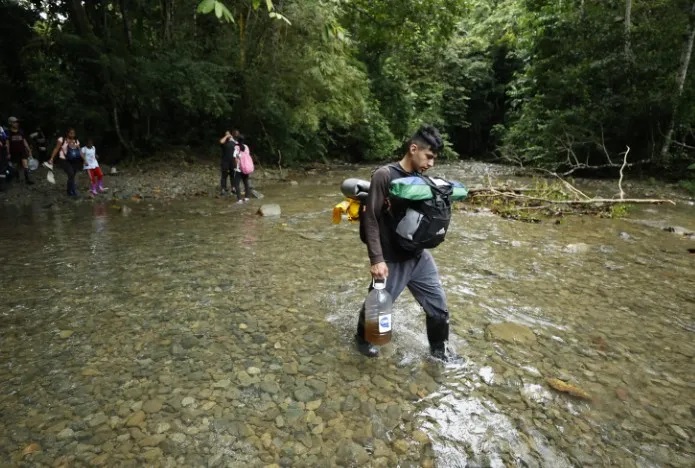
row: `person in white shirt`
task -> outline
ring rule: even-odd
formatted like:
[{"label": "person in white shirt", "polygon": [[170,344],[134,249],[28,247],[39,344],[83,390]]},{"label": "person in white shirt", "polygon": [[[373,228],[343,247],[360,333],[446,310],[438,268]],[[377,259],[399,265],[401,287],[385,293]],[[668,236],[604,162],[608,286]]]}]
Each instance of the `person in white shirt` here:
[{"label": "person in white shirt", "polygon": [[97,160],[97,156],[95,147],[91,138],[88,138],[86,146],[82,147],[81,150],[82,157],[84,161],[84,167],[88,172],[90,179],[90,192],[93,196],[106,190],[103,186],[103,174]]}]

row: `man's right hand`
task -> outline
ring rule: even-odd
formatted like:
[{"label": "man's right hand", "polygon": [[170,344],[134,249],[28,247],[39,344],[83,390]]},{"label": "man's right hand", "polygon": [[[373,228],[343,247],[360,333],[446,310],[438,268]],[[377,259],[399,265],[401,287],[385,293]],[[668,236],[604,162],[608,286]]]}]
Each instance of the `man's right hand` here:
[{"label": "man's right hand", "polygon": [[388,265],[384,262],[380,262],[372,265],[371,264],[370,271],[371,274],[374,279],[386,279],[388,276]]}]

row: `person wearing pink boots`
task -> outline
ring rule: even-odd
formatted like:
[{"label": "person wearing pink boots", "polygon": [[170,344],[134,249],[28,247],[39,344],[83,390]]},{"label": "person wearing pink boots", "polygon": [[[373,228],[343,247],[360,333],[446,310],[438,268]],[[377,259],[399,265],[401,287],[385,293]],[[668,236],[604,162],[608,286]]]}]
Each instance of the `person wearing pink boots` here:
[{"label": "person wearing pink boots", "polygon": [[90,180],[90,193],[93,195],[103,192],[108,189],[103,187],[103,174],[97,160],[97,156],[95,147],[91,138],[89,138],[86,145],[81,150],[84,163],[84,167],[88,172]]}]

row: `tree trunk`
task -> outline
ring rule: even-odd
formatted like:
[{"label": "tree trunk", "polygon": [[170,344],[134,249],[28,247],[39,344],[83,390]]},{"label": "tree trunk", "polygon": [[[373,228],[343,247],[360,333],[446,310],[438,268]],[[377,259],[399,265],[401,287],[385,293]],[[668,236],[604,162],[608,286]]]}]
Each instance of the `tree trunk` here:
[{"label": "tree trunk", "polygon": [[132,32],[128,16],[127,4],[127,0],[120,0],[119,5],[123,21],[124,32],[125,34],[127,46],[129,50],[132,50],[133,46]]},{"label": "tree trunk", "polygon": [[680,100],[686,79],[695,40],[695,0],[691,9],[688,30],[682,52],[680,69],[677,76],[677,92],[668,129],[666,133],[660,155],[662,162],[666,160],[671,146],[677,113],[680,105]]},{"label": "tree trunk", "polygon": [[77,27],[78,33],[82,36],[86,38],[91,38],[95,39],[93,31],[90,24],[85,10],[80,0],[70,0],[70,5],[73,15],[74,19],[74,23]]},{"label": "tree trunk", "polygon": [[167,42],[171,41],[173,33],[173,24],[174,6],[175,0],[162,0],[163,15],[164,29],[163,31],[164,41]]},{"label": "tree trunk", "polygon": [[631,44],[631,20],[632,0],[626,0],[625,12],[624,31],[624,47],[625,57],[626,61],[630,62],[632,61]]}]

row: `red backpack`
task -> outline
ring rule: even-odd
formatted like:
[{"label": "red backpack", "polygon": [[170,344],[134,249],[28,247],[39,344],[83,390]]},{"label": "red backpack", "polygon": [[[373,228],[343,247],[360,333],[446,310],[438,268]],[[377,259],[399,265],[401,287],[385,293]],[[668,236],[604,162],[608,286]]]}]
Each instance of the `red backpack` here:
[{"label": "red backpack", "polygon": [[244,145],[244,150],[239,152],[239,168],[243,174],[247,175],[251,174],[254,170],[254,164],[252,159],[250,153],[248,145]]}]

